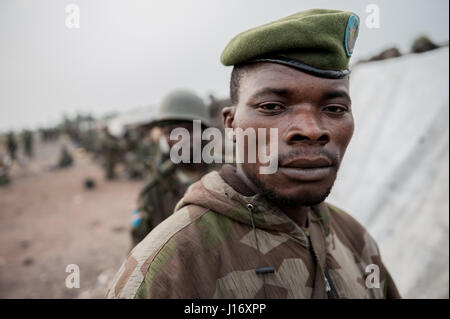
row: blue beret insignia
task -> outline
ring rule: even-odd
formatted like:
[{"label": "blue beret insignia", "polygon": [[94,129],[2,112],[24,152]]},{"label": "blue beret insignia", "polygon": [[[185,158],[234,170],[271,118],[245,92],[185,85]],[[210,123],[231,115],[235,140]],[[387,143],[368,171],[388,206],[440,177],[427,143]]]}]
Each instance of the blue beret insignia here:
[{"label": "blue beret insignia", "polygon": [[346,53],[349,57],[352,55],[355,43],[358,36],[359,28],[359,20],[357,16],[355,15],[351,15],[348,20],[345,32],[345,40],[344,44],[346,52]]}]

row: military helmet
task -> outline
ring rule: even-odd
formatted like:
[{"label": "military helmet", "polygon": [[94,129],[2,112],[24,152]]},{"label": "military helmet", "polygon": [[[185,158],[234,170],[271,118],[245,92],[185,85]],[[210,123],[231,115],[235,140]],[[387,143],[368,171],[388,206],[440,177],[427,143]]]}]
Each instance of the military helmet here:
[{"label": "military helmet", "polygon": [[187,90],[177,90],[170,93],[164,97],[159,107],[158,113],[154,122],[154,124],[160,124],[169,121],[184,121],[201,120],[201,123],[206,126],[210,126],[210,119],[207,108],[202,99],[192,92]]}]

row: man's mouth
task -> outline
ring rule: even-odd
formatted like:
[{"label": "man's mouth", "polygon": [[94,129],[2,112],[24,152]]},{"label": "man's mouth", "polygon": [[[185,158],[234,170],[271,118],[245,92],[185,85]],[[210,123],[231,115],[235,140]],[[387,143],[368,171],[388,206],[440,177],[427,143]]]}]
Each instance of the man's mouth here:
[{"label": "man's mouth", "polygon": [[287,177],[298,181],[309,182],[318,181],[325,178],[331,174],[333,169],[333,165],[332,161],[325,157],[321,157],[309,158],[304,157],[300,158],[293,159],[281,164],[278,171]]}]

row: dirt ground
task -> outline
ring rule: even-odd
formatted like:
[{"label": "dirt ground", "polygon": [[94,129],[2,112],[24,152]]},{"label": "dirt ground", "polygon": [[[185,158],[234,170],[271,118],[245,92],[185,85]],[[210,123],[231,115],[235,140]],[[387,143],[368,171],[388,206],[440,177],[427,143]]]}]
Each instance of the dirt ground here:
[{"label": "dirt ground", "polygon": [[[102,168],[91,159],[90,155],[77,151],[71,146],[75,159],[74,167],[64,169],[51,169],[50,166],[56,162],[63,142],[59,141],[37,145],[35,157],[30,161],[21,156],[20,165],[14,166],[11,173],[12,183],[5,187],[0,187],[0,298],[103,298],[108,284],[126,256],[131,246],[129,231],[131,223],[131,212],[134,207],[138,191],[142,187],[143,181],[131,181],[123,178],[110,182],[104,181]],[[80,270],[80,288],[67,288],[65,282],[70,273],[65,271],[68,264],[77,264]],[[97,186],[90,191],[83,186],[86,178],[92,178]]]}]

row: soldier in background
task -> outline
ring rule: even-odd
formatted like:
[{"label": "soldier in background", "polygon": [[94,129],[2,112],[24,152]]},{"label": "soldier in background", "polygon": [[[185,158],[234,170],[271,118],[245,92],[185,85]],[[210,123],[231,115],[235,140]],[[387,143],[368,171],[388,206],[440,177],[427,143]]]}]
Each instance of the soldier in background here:
[{"label": "soldier in background", "polygon": [[69,167],[73,165],[73,158],[68,149],[66,145],[63,145],[61,149],[60,156],[57,165],[58,168],[64,168]]},{"label": "soldier in background", "polygon": [[10,182],[9,174],[8,173],[10,164],[10,160],[9,156],[6,155],[5,149],[2,137],[0,135],[0,186],[9,184]]},{"label": "soldier in background", "polygon": [[158,138],[155,139],[152,134],[148,134],[148,130],[155,131],[156,127],[152,129],[147,126],[143,126],[141,127],[132,129],[127,131],[124,136],[125,152],[126,150],[125,159],[125,168],[128,178],[133,179],[142,178],[148,175],[152,167],[152,163],[156,157]]},{"label": "soldier in background", "polygon": [[24,148],[25,153],[29,159],[30,158],[33,156],[33,136],[32,132],[28,130],[24,130],[24,131],[22,134],[22,141]]},{"label": "soldier in background", "polygon": [[222,131],[224,129],[222,121],[222,110],[223,108],[231,105],[231,101],[229,98],[225,98],[221,99],[217,98],[212,94],[210,94],[209,97],[210,100],[209,107],[211,122],[211,126],[218,128]]},{"label": "soldier in background", "polygon": [[14,134],[13,132],[9,132],[7,136],[7,144],[8,154],[10,157],[11,161],[13,161],[17,159],[17,153],[16,155],[18,145]]},{"label": "soldier in background", "polygon": [[149,179],[139,194],[137,209],[133,211],[132,216],[133,220],[131,233],[133,246],[140,242],[152,229],[172,213],[176,204],[190,185],[198,180],[211,169],[211,165],[203,163],[184,163],[174,164],[169,157],[170,149],[177,141],[170,141],[170,132],[177,127],[182,127],[188,130],[193,139],[193,120],[201,120],[202,129],[208,127],[210,122],[206,106],[200,98],[190,91],[178,90],[167,95],[160,104],[157,119],[152,123],[153,127],[150,134],[153,141],[157,141],[157,147],[155,159],[150,167]]},{"label": "soldier in background", "polygon": [[121,156],[121,149],[119,140],[110,133],[107,127],[104,127],[102,131],[102,136],[100,140],[100,152],[103,157],[103,165],[105,172],[105,177],[108,181],[116,178],[116,165],[120,162]]},{"label": "soldier in background", "polygon": [[3,157],[0,157],[0,186],[2,185],[6,185],[10,183],[10,179],[8,173],[8,166],[7,166]]}]

